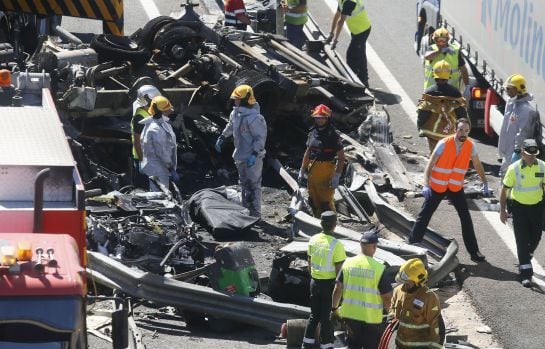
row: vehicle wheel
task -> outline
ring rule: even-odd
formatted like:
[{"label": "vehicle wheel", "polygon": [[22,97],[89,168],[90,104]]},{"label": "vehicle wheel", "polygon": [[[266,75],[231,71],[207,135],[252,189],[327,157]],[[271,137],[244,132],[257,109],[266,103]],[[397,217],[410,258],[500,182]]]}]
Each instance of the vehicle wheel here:
[{"label": "vehicle wheel", "polygon": [[127,37],[119,37],[109,34],[101,34],[94,37],[90,45],[97,53],[99,57],[99,61],[102,62],[112,61],[118,63],[126,61],[130,61],[133,65],[138,66],[146,64],[149,61],[151,54],[149,50],[139,48],[137,43]]},{"label": "vehicle wheel", "polygon": [[165,26],[176,21],[175,19],[169,16],[160,16],[155,18],[154,18],[147,22],[140,33],[138,40],[137,40],[140,47],[146,49],[151,50],[151,46],[157,33]]},{"label": "vehicle wheel", "polygon": [[[194,42],[195,38],[199,38],[199,35],[192,29],[188,27],[180,25],[177,23],[173,23],[164,27],[157,34],[152,44],[153,49],[158,49],[163,53],[176,60],[181,62],[185,62],[190,59],[191,59],[198,49],[198,44]],[[171,51],[174,45],[177,45],[183,50],[175,54]]]},{"label": "vehicle wheel", "polygon": [[183,317],[187,327],[192,328],[197,328],[204,327],[206,324],[205,314],[186,310],[181,310],[181,313]]},{"label": "vehicle wheel", "polygon": [[227,333],[231,332],[237,328],[237,327],[241,324],[237,322],[229,319],[223,318],[219,318],[212,316],[208,316],[208,322],[209,328],[218,333]]}]

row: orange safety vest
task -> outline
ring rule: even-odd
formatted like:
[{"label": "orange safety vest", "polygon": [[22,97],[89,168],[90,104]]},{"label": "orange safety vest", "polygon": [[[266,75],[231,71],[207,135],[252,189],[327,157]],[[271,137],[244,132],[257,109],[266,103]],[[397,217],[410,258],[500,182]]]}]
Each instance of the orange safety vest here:
[{"label": "orange safety vest", "polygon": [[456,153],[455,135],[445,138],[445,145],[444,150],[432,170],[430,178],[430,186],[435,192],[444,193],[447,189],[453,192],[459,191],[463,188],[465,173],[467,172],[472,153],[473,143],[468,137],[463,144],[458,155]]}]

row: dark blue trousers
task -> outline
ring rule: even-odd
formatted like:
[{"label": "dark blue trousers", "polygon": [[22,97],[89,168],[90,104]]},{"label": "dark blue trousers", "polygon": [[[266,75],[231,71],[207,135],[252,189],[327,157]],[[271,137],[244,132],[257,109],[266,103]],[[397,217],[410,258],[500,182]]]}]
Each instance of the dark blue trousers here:
[{"label": "dark blue trousers", "polygon": [[368,70],[367,65],[366,46],[366,42],[370,34],[371,28],[359,34],[351,36],[351,40],[347,50],[346,56],[347,62],[349,66],[359,78],[364,85],[368,86]]}]

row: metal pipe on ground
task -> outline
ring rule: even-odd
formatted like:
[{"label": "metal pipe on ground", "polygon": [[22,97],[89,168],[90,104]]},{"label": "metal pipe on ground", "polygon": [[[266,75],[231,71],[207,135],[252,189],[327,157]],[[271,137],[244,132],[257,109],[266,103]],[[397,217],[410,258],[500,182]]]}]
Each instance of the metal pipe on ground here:
[{"label": "metal pipe on ground", "polygon": [[116,289],[120,289],[124,292],[134,297],[143,298],[157,303],[177,306],[192,311],[205,313],[253,325],[278,333],[282,324],[289,319],[308,318],[310,312],[309,308],[296,305],[278,303],[261,299],[218,292],[206,287],[182,282],[151,273],[144,272],[132,269],[110,258],[99,253],[87,251],[88,263],[88,275],[94,280],[103,285]]}]

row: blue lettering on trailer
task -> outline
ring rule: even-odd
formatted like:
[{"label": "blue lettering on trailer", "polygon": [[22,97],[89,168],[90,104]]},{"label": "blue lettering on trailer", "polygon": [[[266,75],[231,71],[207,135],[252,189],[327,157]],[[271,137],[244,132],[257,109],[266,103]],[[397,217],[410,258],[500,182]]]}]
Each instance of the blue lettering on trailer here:
[{"label": "blue lettering on trailer", "polygon": [[488,24],[497,32],[503,32],[503,41],[511,46],[513,50],[518,51],[520,57],[539,75],[545,80],[545,55],[543,43],[543,25],[535,21],[533,17],[533,13],[534,5],[532,1],[524,0],[522,4],[511,2],[511,0],[481,0],[481,24],[486,28]]}]

